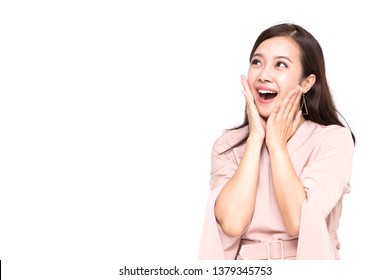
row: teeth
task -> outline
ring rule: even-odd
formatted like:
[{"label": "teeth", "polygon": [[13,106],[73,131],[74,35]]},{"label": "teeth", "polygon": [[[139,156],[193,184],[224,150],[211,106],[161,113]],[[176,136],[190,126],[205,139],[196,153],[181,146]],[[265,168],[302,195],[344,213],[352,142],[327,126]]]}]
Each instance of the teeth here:
[{"label": "teeth", "polygon": [[272,91],[266,90],[258,90],[259,93],[264,94],[275,94],[277,93]]}]

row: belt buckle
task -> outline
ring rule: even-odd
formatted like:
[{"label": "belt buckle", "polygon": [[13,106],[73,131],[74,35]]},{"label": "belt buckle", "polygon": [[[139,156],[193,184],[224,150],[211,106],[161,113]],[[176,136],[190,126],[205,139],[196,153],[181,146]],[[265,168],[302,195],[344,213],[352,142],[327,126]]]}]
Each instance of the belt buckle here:
[{"label": "belt buckle", "polygon": [[[276,240],[274,241],[267,241],[267,254],[268,260],[273,260],[284,259],[284,250],[283,241],[281,240]],[[279,243],[278,251],[280,256],[279,257],[273,256],[276,254],[271,254],[271,251],[275,251],[274,247],[272,245],[272,249],[269,245],[275,243]]]}]

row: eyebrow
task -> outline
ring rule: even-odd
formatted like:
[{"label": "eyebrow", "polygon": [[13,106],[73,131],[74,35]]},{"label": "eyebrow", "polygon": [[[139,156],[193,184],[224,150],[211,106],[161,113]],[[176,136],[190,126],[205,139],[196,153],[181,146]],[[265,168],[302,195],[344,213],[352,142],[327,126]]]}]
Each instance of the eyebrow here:
[{"label": "eyebrow", "polygon": [[[291,59],[289,57],[285,56],[275,56],[274,59],[285,59],[291,62],[292,63],[293,63]],[[265,56],[260,53],[256,53],[252,56],[255,57],[263,57]]]}]

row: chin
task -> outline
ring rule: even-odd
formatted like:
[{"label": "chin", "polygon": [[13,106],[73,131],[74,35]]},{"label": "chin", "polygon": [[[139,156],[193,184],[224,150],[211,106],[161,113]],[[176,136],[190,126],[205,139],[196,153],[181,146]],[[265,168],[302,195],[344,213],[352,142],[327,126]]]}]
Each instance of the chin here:
[{"label": "chin", "polygon": [[270,114],[261,113],[259,114],[263,119],[267,120],[270,115]]},{"label": "chin", "polygon": [[267,108],[267,110],[264,110],[264,108],[258,108],[259,115],[264,119],[266,120],[271,114],[273,108]]}]

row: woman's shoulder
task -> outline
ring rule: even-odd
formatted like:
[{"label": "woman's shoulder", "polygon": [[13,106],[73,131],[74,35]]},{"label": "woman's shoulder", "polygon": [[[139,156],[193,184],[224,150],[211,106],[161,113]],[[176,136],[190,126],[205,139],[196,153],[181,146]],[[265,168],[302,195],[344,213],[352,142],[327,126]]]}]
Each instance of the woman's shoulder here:
[{"label": "woman's shoulder", "polygon": [[310,121],[306,121],[306,126],[308,129],[313,131],[314,133],[325,134],[331,133],[331,134],[335,133],[336,134],[350,134],[350,130],[347,128],[340,125],[335,124],[329,125],[324,125],[320,124]]},{"label": "woman's shoulder", "polygon": [[249,131],[247,126],[244,127],[235,129],[228,129],[223,131],[220,136],[216,139],[214,143],[213,148],[216,152],[221,153],[229,149],[237,143],[239,142],[247,136]]},{"label": "woman's shoulder", "polygon": [[352,135],[350,129],[346,127],[339,125],[335,124],[329,125],[324,125],[320,124],[310,121],[305,121],[305,122],[302,128],[303,134],[308,134],[312,137],[323,140],[323,141],[338,142],[338,141],[345,142],[345,141],[353,143]]}]

